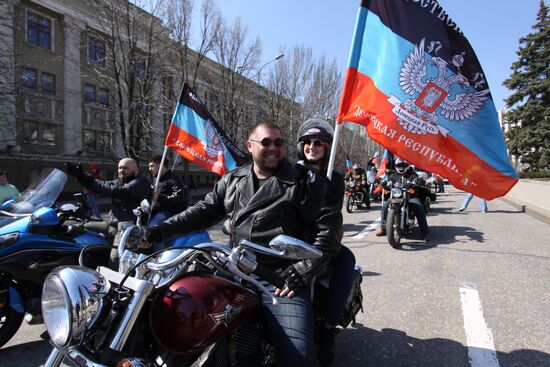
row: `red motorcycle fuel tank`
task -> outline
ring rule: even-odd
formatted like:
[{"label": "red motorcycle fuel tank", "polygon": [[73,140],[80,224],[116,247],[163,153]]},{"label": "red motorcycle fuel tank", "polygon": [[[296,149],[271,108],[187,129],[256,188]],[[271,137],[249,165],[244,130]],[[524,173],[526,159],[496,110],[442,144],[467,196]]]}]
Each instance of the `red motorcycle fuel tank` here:
[{"label": "red motorcycle fuel tank", "polygon": [[224,278],[206,274],[195,274],[178,280],[165,290],[160,292],[155,298],[150,309],[149,321],[152,333],[157,342],[165,349],[173,353],[184,355],[196,353],[202,350],[254,315],[260,305],[258,295]]}]

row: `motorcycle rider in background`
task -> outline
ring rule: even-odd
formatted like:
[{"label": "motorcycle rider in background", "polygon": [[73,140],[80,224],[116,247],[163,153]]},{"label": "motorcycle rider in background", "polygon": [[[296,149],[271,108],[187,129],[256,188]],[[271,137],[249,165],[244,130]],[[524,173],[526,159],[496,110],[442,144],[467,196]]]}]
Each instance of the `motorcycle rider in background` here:
[{"label": "motorcycle rider in background", "polygon": [[363,194],[363,203],[366,205],[367,209],[370,209],[370,200],[368,191],[367,186],[367,176],[365,170],[357,163],[355,163],[350,171],[346,172],[344,179],[347,186],[350,178],[360,183],[361,190]]},{"label": "motorcycle rider in background", "polygon": [[[414,168],[408,162],[398,157],[395,162],[395,172],[392,172],[388,169],[382,185],[385,186],[390,186],[394,183],[399,182],[405,183],[406,182],[413,183],[419,178]],[[429,242],[429,231],[426,216],[421,200],[418,196],[410,197],[409,206],[413,211],[417,219],[423,242]],[[376,236],[386,236],[386,219],[390,202],[386,197],[381,210],[381,222],[379,231],[376,232]]]},{"label": "motorcycle rider in background", "polygon": [[[336,327],[340,322],[344,308],[352,288],[356,260],[354,254],[346,246],[341,245],[338,255],[331,261],[332,273],[329,285],[325,315],[325,326],[320,329],[319,342],[319,351],[318,355],[321,366],[331,366],[335,360],[335,337],[338,331]],[[297,152],[302,164],[319,172],[322,176],[326,177],[331,147],[334,133],[332,127],[325,120],[313,119],[303,123],[298,130],[298,137]],[[343,176],[339,172],[333,171],[330,182],[338,200],[337,207],[342,208],[345,191]]]},{"label": "motorcycle rider in background", "polygon": [[224,218],[224,232],[230,234],[230,242],[235,247],[242,238],[265,245],[275,236],[282,233],[305,241],[317,247],[323,254],[322,258],[294,263],[283,260],[268,259],[258,254],[257,259],[264,266],[277,273],[286,280],[285,288],[281,289],[265,284],[279,299],[279,305],[273,306],[269,297],[263,294],[263,302],[270,334],[280,366],[315,366],[314,343],[314,315],[311,296],[312,279],[325,272],[329,263],[339,251],[342,235],[342,219],[341,208],[337,206],[337,200],[327,180],[316,173],[300,165],[293,166],[285,157],[285,149],[281,128],[269,121],[260,121],[250,131],[246,146],[252,156],[253,162],[226,173],[216,184],[214,189],[201,201],[156,226],[147,228],[145,247],[150,243],[164,240],[194,231],[208,228]]},{"label": "motorcycle rider in background", "polygon": [[[132,210],[138,207],[143,199],[149,199],[151,195],[151,188],[148,179],[141,174],[136,161],[131,158],[124,158],[119,161],[117,169],[118,176],[117,179],[107,181],[94,178],[84,173],[80,164],[76,165],[66,161],[65,166],[68,174],[76,178],[78,182],[86,188],[99,194],[105,195],[111,197],[111,209],[109,213],[108,221],[97,221],[89,222],[84,225],[85,228],[99,233],[103,233],[109,241],[113,241],[117,235],[120,235],[122,231],[119,231],[119,224],[126,222],[135,222],[136,218]],[[110,254],[111,267],[116,267],[118,253],[116,247]]]}]

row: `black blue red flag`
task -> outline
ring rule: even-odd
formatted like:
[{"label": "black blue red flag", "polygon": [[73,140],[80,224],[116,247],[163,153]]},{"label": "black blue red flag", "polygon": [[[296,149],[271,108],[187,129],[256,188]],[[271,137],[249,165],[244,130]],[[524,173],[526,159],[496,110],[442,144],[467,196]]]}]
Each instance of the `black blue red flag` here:
[{"label": "black blue red flag", "polygon": [[483,70],[472,48],[458,26],[435,0],[418,1],[406,0],[363,0],[359,12],[337,119],[337,123],[352,122],[364,125],[370,137],[398,156],[423,169],[447,177],[453,185],[483,198],[490,199],[505,195],[517,181],[517,175],[510,163],[496,111]]},{"label": "black blue red flag", "polygon": [[211,115],[199,98],[188,85],[184,84],[170,127],[165,143],[166,146],[174,150],[183,157],[204,168],[220,175],[249,161],[249,155],[234,144]]}]

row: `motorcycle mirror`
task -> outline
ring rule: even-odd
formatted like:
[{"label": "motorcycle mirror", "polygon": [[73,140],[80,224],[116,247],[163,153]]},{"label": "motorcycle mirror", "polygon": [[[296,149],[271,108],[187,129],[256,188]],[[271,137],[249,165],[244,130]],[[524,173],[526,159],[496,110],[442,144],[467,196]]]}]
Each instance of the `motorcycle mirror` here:
[{"label": "motorcycle mirror", "polygon": [[75,212],[78,208],[74,204],[70,203],[68,203],[61,205],[60,210],[60,211],[65,212]]},{"label": "motorcycle mirror", "polygon": [[16,202],[16,200],[12,199],[10,199],[6,201],[1,205],[1,210],[7,210],[10,206]]},{"label": "motorcycle mirror", "polygon": [[278,235],[270,241],[269,246],[274,249],[284,254],[283,258],[284,257],[291,259],[309,259],[318,258],[322,256],[322,252],[315,247],[303,241],[293,237],[286,235]]},{"label": "motorcycle mirror", "polygon": [[148,200],[147,199],[143,199],[140,204],[140,208],[143,213],[149,213],[150,209],[151,211],[151,206]]}]

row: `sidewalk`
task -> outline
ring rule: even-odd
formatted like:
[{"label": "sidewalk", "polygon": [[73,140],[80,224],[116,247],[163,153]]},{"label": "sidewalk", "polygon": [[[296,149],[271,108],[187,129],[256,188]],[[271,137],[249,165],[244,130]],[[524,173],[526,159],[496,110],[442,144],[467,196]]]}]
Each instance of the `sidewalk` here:
[{"label": "sidewalk", "polygon": [[535,180],[525,179],[521,179],[506,196],[505,196],[498,199],[529,215],[550,225],[550,181]]}]

